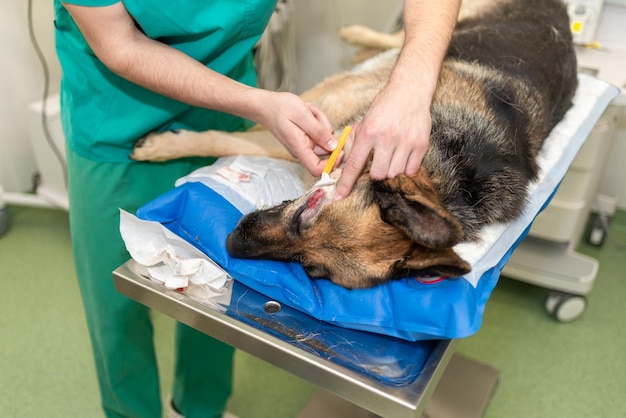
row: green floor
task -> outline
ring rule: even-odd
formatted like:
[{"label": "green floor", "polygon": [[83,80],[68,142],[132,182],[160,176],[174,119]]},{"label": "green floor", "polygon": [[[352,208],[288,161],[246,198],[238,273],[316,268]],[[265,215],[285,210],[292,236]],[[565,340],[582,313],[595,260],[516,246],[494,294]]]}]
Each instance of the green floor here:
[{"label": "green floor", "polygon": [[[481,332],[461,342],[459,351],[467,356],[495,365],[502,374],[501,383],[485,415],[489,418],[626,417],[626,213],[620,212],[613,220],[610,235],[602,248],[582,246],[581,251],[598,259],[601,267],[585,314],[575,322],[564,324],[552,320],[544,310],[546,290],[507,279],[501,280],[488,304]],[[101,417],[94,374],[80,301],[72,267],[67,213],[57,210],[9,207],[11,229],[0,238],[0,276],[3,286],[0,296],[0,418],[36,418]],[[266,364],[240,351],[236,359],[235,391],[229,409],[242,418],[294,418],[315,389],[312,385]],[[172,362],[171,338],[172,320],[156,314],[159,360],[164,371],[162,385],[167,389]]]}]

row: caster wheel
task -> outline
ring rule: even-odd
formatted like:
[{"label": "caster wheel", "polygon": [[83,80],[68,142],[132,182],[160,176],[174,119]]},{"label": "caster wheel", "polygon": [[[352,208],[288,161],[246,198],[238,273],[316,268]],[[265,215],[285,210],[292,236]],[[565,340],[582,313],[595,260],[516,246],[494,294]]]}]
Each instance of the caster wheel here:
[{"label": "caster wheel", "polygon": [[547,312],[556,319],[561,322],[569,322],[574,320],[581,316],[585,310],[587,305],[586,299],[584,296],[561,293],[552,293],[547,298],[545,307]]},{"label": "caster wheel", "polygon": [[588,233],[587,234],[587,242],[592,245],[600,247],[602,246],[608,234],[609,230],[609,220],[606,215],[600,214],[596,214],[590,224]]}]

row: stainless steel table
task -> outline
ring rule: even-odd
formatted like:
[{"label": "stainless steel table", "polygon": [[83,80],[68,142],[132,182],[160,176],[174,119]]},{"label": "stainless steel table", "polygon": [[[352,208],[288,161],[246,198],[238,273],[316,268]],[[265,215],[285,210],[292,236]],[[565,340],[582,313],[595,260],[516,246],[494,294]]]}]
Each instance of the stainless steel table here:
[{"label": "stainless steel table", "polygon": [[[456,340],[445,340],[412,343],[388,337],[335,327],[328,324],[323,324],[326,334],[330,326],[333,335],[350,340],[356,333],[365,335],[366,345],[351,344],[349,354],[334,351],[333,345],[315,337],[323,332],[311,332],[311,328],[316,328],[321,324],[307,315],[286,306],[282,306],[237,282],[230,304],[209,306],[151,280],[143,274],[143,268],[131,259],[113,272],[115,284],[119,292],[147,306],[304,379],[370,413],[380,416],[398,418],[420,417],[453,355]],[[402,344],[403,353],[413,348],[423,357],[426,349],[426,359],[414,380],[401,384],[389,384],[376,376],[394,376],[399,373],[389,361],[389,348],[394,349],[393,344]]]}]

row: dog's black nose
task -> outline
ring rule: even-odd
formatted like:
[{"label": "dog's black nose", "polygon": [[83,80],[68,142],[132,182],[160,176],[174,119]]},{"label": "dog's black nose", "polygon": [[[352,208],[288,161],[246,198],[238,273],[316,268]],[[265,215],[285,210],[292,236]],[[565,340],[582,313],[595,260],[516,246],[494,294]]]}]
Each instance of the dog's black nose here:
[{"label": "dog's black nose", "polygon": [[227,236],[226,244],[226,248],[230,256],[237,258],[246,258],[247,251],[246,250],[246,246],[244,245],[240,235],[236,229]]}]

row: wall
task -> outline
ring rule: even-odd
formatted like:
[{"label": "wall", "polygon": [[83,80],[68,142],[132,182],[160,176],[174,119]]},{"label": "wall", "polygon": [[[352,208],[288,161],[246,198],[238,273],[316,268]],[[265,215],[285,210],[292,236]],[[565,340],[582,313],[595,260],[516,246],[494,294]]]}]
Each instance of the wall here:
[{"label": "wall", "polygon": [[[0,57],[4,65],[0,68],[0,123],[3,128],[0,134],[0,183],[7,191],[25,191],[31,187],[31,178],[36,169],[28,139],[27,106],[42,97],[44,85],[42,68],[28,36],[28,0],[4,0],[0,6]],[[401,1],[361,0],[344,0],[340,1],[324,0],[296,0],[297,56],[298,78],[297,91],[301,92],[329,75],[350,67],[351,49],[342,43],[336,35],[336,29],[346,24],[359,23],[381,30],[385,28],[391,16],[396,15]],[[57,93],[60,76],[60,70],[54,49],[53,4],[52,0],[32,0],[35,35],[47,61],[50,73],[50,93]]]},{"label": "wall", "polygon": [[[605,169],[599,191],[603,195],[609,197],[611,202],[615,201],[617,208],[622,210],[626,210],[626,164],[623,163],[626,158],[626,109],[624,109],[614,137],[610,155],[606,164]],[[613,209],[610,204],[605,208],[602,204],[598,202],[599,206],[602,210],[611,214]]]},{"label": "wall", "polygon": [[[350,67],[350,59],[353,49],[342,43],[336,34],[336,30],[344,25],[358,23],[380,30],[388,30],[400,9],[402,1],[362,0],[315,0],[296,0],[296,19],[297,91],[302,92],[327,76]],[[617,206],[626,211],[626,164],[622,163],[626,160],[626,107],[615,137],[611,154],[607,162],[599,192],[617,200]],[[606,55],[606,51],[626,51],[626,8],[608,5],[605,8],[598,32],[598,39],[606,49],[598,51],[596,55]],[[618,65],[612,64],[600,71],[599,76],[617,85],[626,91],[626,61]],[[597,64],[592,57],[592,63]]]},{"label": "wall", "polygon": [[[22,191],[31,187],[31,176],[36,169],[28,140],[27,105],[41,98],[43,91],[43,71],[28,37],[27,0],[3,0],[0,6],[0,58],[4,64],[0,67],[0,129],[0,182],[8,191]],[[388,30],[399,11],[403,0],[295,0],[297,78],[297,91],[302,92],[327,76],[350,67],[351,48],[343,44],[336,35],[336,30],[342,26],[355,23],[363,24],[378,30]],[[58,91],[60,70],[54,50],[53,5],[52,0],[32,0],[35,34],[49,66],[51,93]],[[626,177],[626,123],[623,118],[600,190],[604,193],[617,196],[619,208],[626,209],[626,182],[621,181]],[[626,26],[620,24],[626,17],[626,9],[608,6],[598,36],[612,49],[626,49],[624,33]]]},{"label": "wall", "polygon": [[295,4],[297,79],[297,92],[300,93],[330,75],[351,67],[351,57],[353,49],[344,44],[337,35],[337,29],[343,26],[351,24],[362,24],[376,30],[386,30],[401,10],[402,0],[296,0]]},{"label": "wall", "polygon": [[601,62],[599,77],[611,82],[622,89],[621,95],[616,101],[622,109],[621,117],[613,141],[611,152],[605,167],[604,175],[598,192],[602,194],[616,199],[618,208],[626,211],[626,166],[624,162],[626,158],[626,24],[626,3],[622,2],[622,7],[610,5],[605,6],[597,37],[603,48],[598,53],[605,56],[599,58],[598,62],[612,58],[609,69],[604,69]]},{"label": "wall", "polygon": [[[24,191],[30,188],[32,175],[36,170],[28,139],[27,108],[30,103],[41,98],[43,94],[43,71],[31,44],[28,33],[28,4],[26,0],[3,0],[0,6],[0,59],[3,64],[0,68],[0,131],[0,183],[9,191]],[[54,50],[53,5],[51,0],[33,0],[33,17],[37,39],[40,43],[50,67],[51,85],[52,92],[58,91],[60,71]]]}]

